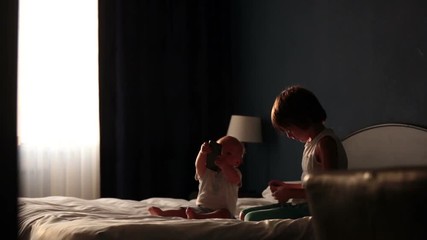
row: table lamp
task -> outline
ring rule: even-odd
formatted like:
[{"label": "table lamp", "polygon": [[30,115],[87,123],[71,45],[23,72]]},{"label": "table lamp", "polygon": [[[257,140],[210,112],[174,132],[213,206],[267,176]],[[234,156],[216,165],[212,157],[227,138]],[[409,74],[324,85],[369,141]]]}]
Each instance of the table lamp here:
[{"label": "table lamp", "polygon": [[262,142],[261,125],[261,118],[259,117],[250,116],[236,115],[232,115],[230,121],[227,133],[227,135],[232,136],[238,139],[244,143],[258,143]]}]

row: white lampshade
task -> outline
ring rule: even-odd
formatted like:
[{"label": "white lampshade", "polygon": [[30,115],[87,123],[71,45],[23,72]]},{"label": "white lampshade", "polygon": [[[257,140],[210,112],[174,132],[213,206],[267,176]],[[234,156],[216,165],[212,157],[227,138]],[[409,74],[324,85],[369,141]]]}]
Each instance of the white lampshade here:
[{"label": "white lampshade", "polygon": [[235,137],[242,142],[254,143],[258,143],[262,142],[261,125],[261,119],[258,117],[248,116],[236,115],[232,115],[230,121],[227,133],[227,135]]}]

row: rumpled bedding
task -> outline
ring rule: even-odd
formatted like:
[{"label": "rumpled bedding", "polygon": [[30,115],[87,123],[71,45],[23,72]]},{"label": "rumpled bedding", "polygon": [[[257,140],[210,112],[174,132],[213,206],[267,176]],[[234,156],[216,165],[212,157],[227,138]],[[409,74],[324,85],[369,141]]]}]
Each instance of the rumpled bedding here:
[{"label": "rumpled bedding", "polygon": [[[213,239],[256,240],[268,239],[309,240],[315,239],[311,224],[311,216],[298,219],[274,219],[255,222],[246,222],[235,219],[185,219],[177,217],[161,217],[149,215],[147,210],[149,206],[157,206],[163,209],[175,209],[179,207],[195,206],[195,202],[182,199],[166,198],[151,198],[140,201],[111,198],[102,198],[91,200],[72,197],[56,196],[39,198],[18,198],[19,240],[93,240],[97,239],[120,240],[155,240],[159,239],[182,240],[200,239],[207,240]],[[239,198],[237,206],[236,217],[241,209],[248,207],[270,204],[270,201],[262,198]]]}]

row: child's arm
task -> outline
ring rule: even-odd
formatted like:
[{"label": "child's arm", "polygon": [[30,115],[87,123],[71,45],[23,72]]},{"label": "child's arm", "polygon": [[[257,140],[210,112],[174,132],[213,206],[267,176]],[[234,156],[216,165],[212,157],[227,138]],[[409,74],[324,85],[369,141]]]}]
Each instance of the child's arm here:
[{"label": "child's arm", "polygon": [[229,182],[236,185],[240,185],[241,183],[241,173],[235,167],[225,163],[221,161],[215,161],[216,165],[220,168],[228,182]]},{"label": "child's arm", "polygon": [[321,139],[320,140],[317,145],[315,151],[316,159],[321,165],[323,169],[324,170],[328,170],[337,169],[338,163],[337,143],[335,141],[332,137],[326,136]]},{"label": "child's arm", "polygon": [[290,199],[292,198],[296,198],[301,199],[306,198],[306,196],[304,188],[286,188],[286,186],[281,186],[283,187],[279,187],[275,192],[272,192],[272,196],[277,200],[280,202],[286,202]]},{"label": "child's arm", "polygon": [[269,183],[270,189],[274,198],[280,202],[286,202],[291,198],[305,198],[305,191],[301,183],[286,183],[282,181],[278,180],[271,180]]},{"label": "child's arm", "polygon": [[279,180],[270,180],[268,184],[273,193],[276,189],[277,188],[281,186],[285,186],[286,188],[293,189],[301,189],[303,188],[301,183],[290,183]]},{"label": "child's arm", "polygon": [[199,179],[203,177],[206,171],[206,162],[207,156],[208,154],[211,150],[208,143],[206,142],[204,142],[201,146],[200,150],[198,154],[195,162],[196,174],[196,178]]}]

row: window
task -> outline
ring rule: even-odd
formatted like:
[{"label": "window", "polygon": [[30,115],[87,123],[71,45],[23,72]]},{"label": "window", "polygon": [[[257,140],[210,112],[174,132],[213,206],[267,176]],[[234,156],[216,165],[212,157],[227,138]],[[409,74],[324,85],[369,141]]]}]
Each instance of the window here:
[{"label": "window", "polygon": [[18,127],[20,196],[37,197],[52,195],[63,195],[90,198],[99,197],[99,121],[98,88],[98,0],[19,0],[18,57]]}]

